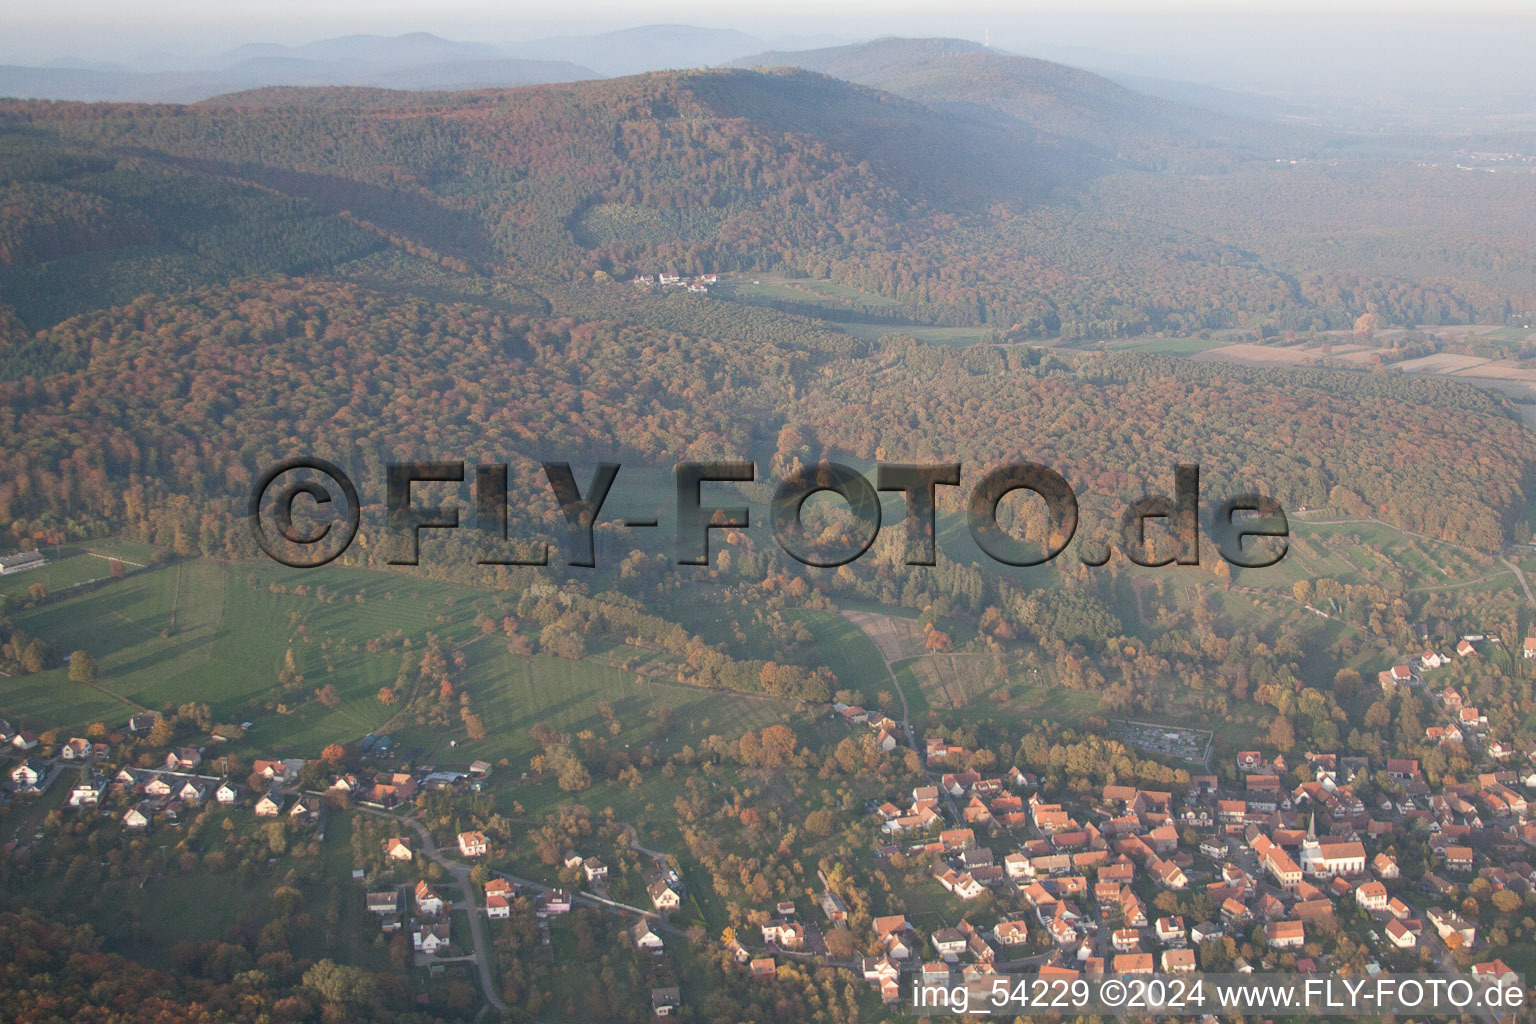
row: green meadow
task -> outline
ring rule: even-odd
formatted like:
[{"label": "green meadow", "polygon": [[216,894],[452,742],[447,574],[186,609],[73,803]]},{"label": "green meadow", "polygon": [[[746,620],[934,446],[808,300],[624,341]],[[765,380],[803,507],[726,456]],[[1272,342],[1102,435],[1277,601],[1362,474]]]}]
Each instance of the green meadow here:
[{"label": "green meadow", "polygon": [[[117,728],[135,711],[205,701],[218,722],[252,722],[247,739],[263,752],[314,757],[327,743],[357,740],[369,732],[388,729],[406,750],[442,751],[456,738],[467,756],[524,763],[537,748],[528,730],[541,721],[572,734],[591,729],[617,745],[650,743],[671,750],[715,732],[731,737],[781,721],[794,705],[778,699],[682,685],[654,667],[656,653],[595,642],[587,658],[577,661],[511,654],[500,634],[482,637],[473,620],[501,604],[502,594],[380,571],[335,567],[306,571],[196,559],[139,571],[76,593],[59,594],[13,613],[18,627],[49,644],[54,664],[39,675],[0,679],[0,714],[21,727],[77,732],[98,721]],[[457,725],[451,731],[419,724],[377,700],[380,688],[394,684],[403,657],[412,661],[430,633],[463,653],[464,667],[454,682],[469,693],[489,736],[470,745]],[[838,615],[798,611],[839,676],[875,688],[884,672],[867,639]],[[91,652],[101,667],[94,686],[71,683],[61,656],[78,648]],[[278,683],[289,650],[303,685],[284,691]],[[330,684],[340,699],[334,708],[322,705],[313,691]],[[609,704],[622,730],[611,736],[598,705]],[[761,637],[749,646],[768,650]]]}]

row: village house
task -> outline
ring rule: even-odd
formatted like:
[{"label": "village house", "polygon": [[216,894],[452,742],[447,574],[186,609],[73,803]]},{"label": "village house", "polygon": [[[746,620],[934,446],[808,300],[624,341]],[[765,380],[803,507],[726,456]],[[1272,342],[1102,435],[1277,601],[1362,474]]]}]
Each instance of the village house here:
[{"label": "village house", "polygon": [[1270,947],[1276,949],[1293,949],[1302,947],[1305,943],[1305,932],[1304,923],[1300,921],[1277,921],[1266,926],[1266,940]]},{"label": "village house", "polygon": [[947,850],[966,850],[972,848],[975,844],[974,830],[968,828],[945,830],[940,833],[940,841]]},{"label": "village house", "polygon": [[630,930],[630,934],[635,950],[655,954],[660,953],[664,946],[663,939],[651,926],[648,920],[642,918]]},{"label": "village house", "polygon": [[[898,942],[905,948],[905,938],[912,929],[911,925],[903,915],[890,915],[892,916],[875,917],[871,924],[876,940],[889,951]],[[895,959],[904,959],[906,954],[902,954]]]},{"label": "village house", "polygon": [[945,927],[934,932],[931,937],[931,943],[940,957],[946,960],[956,960],[966,947],[966,939],[956,928]]},{"label": "village house", "polygon": [[411,799],[415,796],[419,788],[418,784],[412,776],[406,773],[392,773],[378,777],[369,789],[367,795],[370,801],[386,807],[391,807]]},{"label": "village house", "polygon": [[399,891],[393,887],[388,888],[370,891],[365,896],[366,909],[370,912],[376,914],[399,914],[400,906]]},{"label": "village house", "polygon": [[1123,890],[1120,905],[1121,918],[1127,927],[1136,928],[1147,927],[1149,920],[1144,904],[1133,890],[1128,887]]},{"label": "village house", "polygon": [[837,923],[845,923],[848,918],[848,912],[846,906],[838,895],[831,892],[827,892],[822,895],[820,902],[821,908],[828,920]]},{"label": "village house", "polygon": [[1181,945],[1185,943],[1186,937],[1185,927],[1183,918],[1179,916],[1167,916],[1158,919],[1155,925],[1155,933],[1159,942],[1165,945]]},{"label": "village house", "polygon": [[1149,953],[1126,953],[1116,955],[1112,960],[1114,973],[1123,975],[1152,974],[1155,969],[1153,956]]},{"label": "village house", "polygon": [[11,782],[21,791],[31,791],[36,789],[48,772],[48,766],[46,762],[34,759],[27,759],[15,766],[10,773]]},{"label": "village house", "polygon": [[544,917],[570,913],[572,906],[570,891],[562,888],[552,888],[544,891],[541,895],[536,913],[538,917]]},{"label": "village house", "polygon": [[428,924],[418,924],[412,935],[414,949],[428,955],[438,955],[450,945],[451,931],[451,919],[444,919]]},{"label": "village house", "polygon": [[506,894],[502,892],[488,892],[486,896],[486,912],[488,919],[507,919],[510,915],[511,903]]},{"label": "village house", "polygon": [[1442,941],[1459,946],[1469,947],[1475,944],[1477,928],[1475,924],[1467,921],[1455,912],[1438,908],[1430,908],[1427,912],[1427,916]]},{"label": "village house", "polygon": [[676,987],[652,988],[651,995],[651,1005],[653,1015],[660,1018],[671,1017],[681,1007],[680,989]]},{"label": "village house", "polygon": [[993,936],[999,944],[1010,947],[1024,945],[1028,942],[1028,930],[1027,921],[1023,918],[1001,920],[993,927]]},{"label": "village house", "polygon": [[1446,868],[1452,871],[1469,871],[1473,868],[1474,854],[1472,847],[1448,845],[1441,850],[1441,855]]},{"label": "village house", "polygon": [[1513,984],[1518,983],[1519,979],[1510,966],[1500,959],[1472,965],[1471,972],[1474,978],[1480,981]]},{"label": "village house", "polygon": [[1302,880],[1302,870],[1286,851],[1266,836],[1259,834],[1249,843],[1265,869],[1278,887],[1287,892],[1295,892]]},{"label": "village house", "polygon": [[1196,971],[1196,959],[1195,952],[1190,949],[1169,949],[1162,952],[1162,970],[1167,973],[1190,973]]},{"label": "village house", "polygon": [[1395,917],[1387,923],[1385,930],[1387,938],[1396,948],[1405,950],[1417,948],[1418,937],[1416,932],[1408,927],[1404,920]]},{"label": "village house", "polygon": [[414,893],[414,898],[417,912],[424,915],[435,916],[441,914],[444,907],[444,903],[440,896],[432,889],[426,881],[422,880],[417,883]]},{"label": "village house", "polygon": [[1396,860],[1389,854],[1384,852],[1376,854],[1372,861],[1372,870],[1376,877],[1383,880],[1397,880],[1400,876],[1400,870]]},{"label": "village house", "polygon": [[662,913],[669,913],[678,909],[682,902],[679,894],[666,880],[658,880],[648,885],[648,892],[656,910]]},{"label": "village house", "polygon": [[887,956],[863,958],[861,962],[861,972],[867,981],[875,982],[883,978],[898,978],[902,969]]},{"label": "village house", "polygon": [[465,831],[458,834],[457,840],[459,849],[462,855],[466,857],[476,857],[485,856],[488,852],[488,842],[482,831]]},{"label": "village house", "polygon": [[1193,944],[1198,946],[1206,942],[1223,936],[1224,930],[1222,926],[1213,922],[1204,922],[1195,926],[1191,930],[1190,936]]},{"label": "village house", "polygon": [[805,928],[797,922],[778,920],[760,926],[764,944],[772,944],[782,950],[796,951],[803,948],[805,939]]},{"label": "village house", "polygon": [[399,861],[409,861],[413,859],[414,854],[408,839],[401,837],[392,837],[383,841],[383,848],[384,854],[387,859]]},{"label": "village house", "polygon": [[1368,911],[1383,911],[1387,910],[1388,893],[1384,885],[1379,881],[1371,881],[1363,884],[1355,890],[1355,899],[1359,906]]},{"label": "village house", "polygon": [[107,782],[104,776],[94,776],[89,780],[78,784],[72,789],[68,798],[68,805],[72,807],[97,806],[106,787]]}]

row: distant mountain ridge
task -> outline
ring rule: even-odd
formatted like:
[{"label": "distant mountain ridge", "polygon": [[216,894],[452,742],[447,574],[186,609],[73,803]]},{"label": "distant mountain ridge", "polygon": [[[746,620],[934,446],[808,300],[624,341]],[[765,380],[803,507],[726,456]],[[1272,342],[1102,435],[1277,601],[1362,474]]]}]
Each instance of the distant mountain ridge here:
[{"label": "distant mountain ridge", "polygon": [[40,67],[0,66],[0,96],[89,102],[96,101],[192,103],[220,95],[270,87],[343,86],[431,90],[498,88],[602,78],[589,67],[563,61],[511,57],[489,44],[455,42],[420,32],[397,37],[349,36],[292,47],[275,44],[248,44],[215,57],[209,67],[196,70],[147,72],[97,67]]},{"label": "distant mountain ridge", "polygon": [[[0,65],[0,97],[78,101],[155,102],[195,102],[221,95],[271,87],[344,86],[431,90],[499,88],[625,76],[644,72],[718,66],[776,44],[740,31],[658,23],[587,35],[568,35],[502,44],[456,41],[421,31],[397,36],[356,34],[301,44],[247,43],[200,61],[164,52],[146,65],[144,58],[113,62],[64,57],[33,65]],[[828,45],[838,40],[824,36],[783,37],[776,42],[780,47]]]},{"label": "distant mountain ridge", "polygon": [[506,54],[490,44],[453,41],[426,32],[416,32],[393,37],[361,34],[333,38],[296,46],[260,43],[246,44],[215,57],[214,66],[234,66],[250,60],[279,58],[385,64],[398,66],[436,63],[459,60],[477,61],[504,58]]},{"label": "distant mountain ridge", "polygon": [[769,46],[764,40],[736,30],[701,28],[687,25],[657,24],[590,35],[569,35],[503,45],[503,51],[514,56],[533,59],[570,61],[594,68],[610,78],[659,70],[672,70],[724,64]]},{"label": "distant mountain ridge", "polygon": [[1087,70],[992,49],[967,40],[943,38],[914,39],[889,37],[866,43],[802,51],[770,51],[734,60],[734,67],[797,67],[879,89],[935,106],[982,116],[1002,114],[1049,135],[1087,145],[1105,157],[1160,164],[1174,148],[1197,151],[1216,146],[1263,147],[1282,133],[1270,125],[1247,121],[1134,91]]}]

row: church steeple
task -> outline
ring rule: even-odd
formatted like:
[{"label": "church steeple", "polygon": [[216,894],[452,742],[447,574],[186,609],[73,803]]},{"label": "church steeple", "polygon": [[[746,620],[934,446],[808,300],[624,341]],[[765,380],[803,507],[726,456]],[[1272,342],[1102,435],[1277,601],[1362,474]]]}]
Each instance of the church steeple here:
[{"label": "church steeple", "polygon": [[1309,815],[1309,824],[1307,832],[1307,841],[1316,843],[1317,837],[1315,826],[1315,809]]}]

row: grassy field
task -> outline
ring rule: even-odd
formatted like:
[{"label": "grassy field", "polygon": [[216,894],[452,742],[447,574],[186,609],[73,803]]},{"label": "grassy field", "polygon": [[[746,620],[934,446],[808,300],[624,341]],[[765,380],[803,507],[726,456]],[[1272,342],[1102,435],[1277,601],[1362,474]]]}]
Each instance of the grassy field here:
[{"label": "grassy field", "polygon": [[992,342],[998,332],[992,327],[903,325],[874,321],[841,321],[832,326],[863,340],[872,341],[890,335],[900,335],[914,338],[924,343],[959,347]]},{"label": "grassy field", "polygon": [[841,685],[863,693],[867,700],[873,701],[881,690],[889,689],[889,677],[874,645],[859,628],[842,616],[834,613],[808,610],[795,613],[812,633],[819,659],[833,671]]},{"label": "grassy field", "polygon": [[[62,664],[34,676],[0,680],[0,713],[30,727],[76,730],[99,720],[115,727],[137,709],[206,701],[219,721],[252,721],[248,739],[265,751],[313,757],[328,742],[352,740],[388,725],[405,748],[441,749],[451,736],[410,722],[390,721],[396,710],[377,701],[379,688],[393,683],[402,660],[402,637],[415,649],[434,633],[447,645],[463,645],[466,666],[461,679],[491,736],[468,750],[472,756],[523,761],[535,749],[527,729],[541,720],[569,733],[607,730],[597,705],[610,702],[624,730],[610,741],[678,746],[714,732],[733,737],[776,722],[792,708],[787,702],[643,679],[635,670],[657,656],[633,648],[596,646],[582,662],[511,655],[498,637],[481,640],[473,619],[500,597],[465,586],[419,580],[400,574],[333,567],[308,572],[200,559],[144,570],[80,593],[60,596],[17,612],[17,624],[59,654],[85,648],[101,663],[96,687],[70,683]],[[853,626],[833,613],[803,611],[799,615],[839,678],[875,693],[886,680],[873,648]],[[290,649],[303,684],[283,692],[276,685]],[[321,705],[313,691],[329,683],[342,699],[334,709]],[[655,712],[664,706],[672,712],[667,735],[659,735]],[[366,648],[377,638],[388,638],[376,654]]]},{"label": "grassy field", "polygon": [[1071,689],[1040,680],[1044,679],[1044,669],[1041,676],[1026,677],[1022,674],[1017,677],[1023,684],[1014,688],[1012,699],[1007,706],[1010,712],[1019,717],[1044,719],[1078,727],[1087,716],[1097,713],[1099,698],[1097,691]]},{"label": "grassy field", "polygon": [[[601,650],[588,660],[572,661],[541,655],[526,657],[509,654],[504,645],[493,639],[465,647],[467,666],[463,681],[487,727],[487,739],[473,743],[459,739],[459,756],[496,761],[504,757],[520,768],[538,748],[528,730],[537,723],[546,722],[565,734],[575,734],[590,729],[618,747],[651,743],[671,751],[712,733],[735,737],[747,729],[759,729],[782,720],[791,706],[779,700],[648,680],[636,673],[601,663]],[[430,752],[441,751],[448,738],[440,731],[408,725],[392,733],[405,749],[420,745]],[[607,701],[622,729],[611,736],[597,706]],[[672,712],[671,726],[662,732],[655,712],[664,707]]]},{"label": "grassy field", "polygon": [[1449,543],[1410,536],[1393,527],[1377,523],[1315,524],[1294,517],[1291,521],[1292,542],[1284,560],[1268,570],[1239,571],[1236,575],[1242,585],[1286,589],[1298,579],[1332,578],[1342,583],[1395,582],[1406,588],[1441,588],[1458,586],[1504,570],[1500,564],[1485,556]]},{"label": "grassy field", "polygon": [[897,682],[906,696],[910,720],[915,723],[922,721],[933,709],[914,667],[914,663],[922,659],[913,659],[895,663],[891,666]]},{"label": "grassy field", "polygon": [[853,302],[871,306],[893,306],[898,304],[895,300],[825,280],[798,278],[761,274],[750,278],[742,277],[730,279],[721,290],[730,295],[745,301],[777,301],[825,305],[832,308],[844,307]]},{"label": "grassy field", "polygon": [[[71,684],[62,665],[30,677],[0,681],[0,709],[39,725],[72,728],[100,720],[113,724],[137,707],[157,708],[196,699],[209,703],[220,721],[244,715],[257,723],[251,737],[273,749],[315,752],[328,739],[359,737],[389,717],[374,697],[379,687],[394,679],[399,653],[367,654],[365,641],[397,630],[419,643],[430,630],[451,639],[471,634],[476,591],[374,572],[327,568],[302,577],[309,595],[291,593],[301,577],[294,571],[194,560],[138,572],[85,593],[64,596],[18,613],[17,624],[26,632],[43,638],[57,654],[85,648],[100,661],[100,682],[95,689]],[[263,713],[290,647],[306,686],[285,698],[292,714]],[[313,699],[313,688],[332,683],[343,698],[336,709],[326,709]],[[312,595],[316,587],[327,587],[331,598],[322,602]],[[269,589],[274,583],[291,589],[284,595]]]},{"label": "grassy field", "polygon": [[30,589],[41,582],[48,593],[57,593],[71,587],[109,577],[108,560],[88,556],[79,550],[66,547],[60,551],[49,549],[44,553],[48,560],[43,567],[16,574],[0,577],[0,596],[10,597],[14,601],[27,601]]},{"label": "grassy field", "polygon": [[1178,338],[1161,338],[1139,339],[1113,345],[1112,349],[1143,353],[1185,356],[1230,344],[1232,339],[1214,338],[1182,337]]},{"label": "grassy field", "polygon": [[917,683],[927,704],[945,710],[958,710],[983,697],[996,688],[998,682],[992,657],[985,654],[939,654],[919,657],[907,662],[904,668]]},{"label": "grassy field", "polygon": [[[827,310],[828,327],[871,341],[893,334],[906,335],[927,343],[954,346],[964,346],[993,341],[998,332],[994,328],[977,326],[947,327],[900,323],[893,321],[848,319],[855,309],[882,310],[901,305],[896,300],[825,280],[787,278],[777,275],[733,278],[719,286],[717,293],[744,303],[762,305],[789,305],[814,317],[818,308]],[[881,312],[865,313],[880,317]]]},{"label": "grassy field", "polygon": [[157,552],[153,546],[115,538],[46,548],[42,552],[48,561],[43,567],[0,578],[0,596],[25,601],[33,584],[42,583],[51,595],[81,584],[110,578],[110,558],[123,559],[126,571],[131,572],[148,562]]}]

